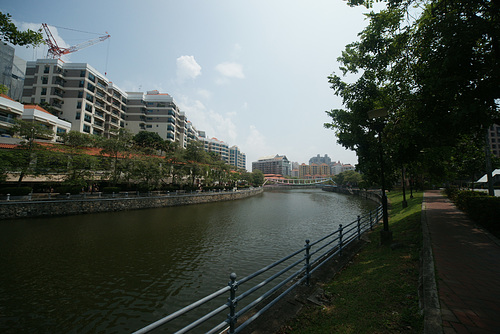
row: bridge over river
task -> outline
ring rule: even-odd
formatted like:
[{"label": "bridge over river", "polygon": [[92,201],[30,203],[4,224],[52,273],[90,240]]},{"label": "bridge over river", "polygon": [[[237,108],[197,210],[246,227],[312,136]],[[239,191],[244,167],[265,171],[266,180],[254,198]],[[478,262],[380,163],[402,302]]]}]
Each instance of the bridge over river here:
[{"label": "bridge over river", "polygon": [[265,176],[265,180],[264,185],[275,184],[273,185],[277,185],[298,186],[296,187],[324,184],[330,181],[335,184],[332,178],[319,178],[297,179],[288,179],[281,176],[269,175],[270,176]]}]

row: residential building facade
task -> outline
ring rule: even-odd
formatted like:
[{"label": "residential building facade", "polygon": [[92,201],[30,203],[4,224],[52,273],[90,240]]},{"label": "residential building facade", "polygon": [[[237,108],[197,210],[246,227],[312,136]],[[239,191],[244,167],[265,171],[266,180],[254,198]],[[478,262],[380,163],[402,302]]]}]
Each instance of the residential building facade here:
[{"label": "residential building facade", "polygon": [[10,133],[10,129],[15,123],[16,119],[21,119],[24,110],[24,106],[20,103],[15,101],[7,95],[0,94],[0,135],[7,135]]},{"label": "residential building facade", "polygon": [[282,156],[278,155],[272,156],[262,157],[257,161],[252,163],[252,172],[256,170],[261,170],[265,174],[278,174],[284,176],[291,176],[291,164],[287,157],[283,155]]},{"label": "residential building facade", "polygon": [[42,125],[47,129],[53,132],[53,135],[49,138],[45,138],[54,142],[59,141],[61,135],[70,131],[71,127],[71,123],[63,120],[54,115],[37,105],[24,105],[24,111],[21,119],[28,121],[35,122]]},{"label": "residential building facade", "polygon": [[246,169],[246,155],[240,151],[239,147],[235,146],[233,146],[229,148],[229,164],[238,168],[239,169]]}]

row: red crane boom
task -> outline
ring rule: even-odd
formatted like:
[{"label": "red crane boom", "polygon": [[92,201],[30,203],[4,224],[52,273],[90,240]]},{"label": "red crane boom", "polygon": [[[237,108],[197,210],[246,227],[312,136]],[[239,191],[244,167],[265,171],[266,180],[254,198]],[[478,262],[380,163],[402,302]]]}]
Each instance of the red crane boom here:
[{"label": "red crane boom", "polygon": [[95,44],[103,41],[109,38],[110,36],[109,34],[90,40],[84,42],[67,48],[62,48],[58,46],[56,41],[46,23],[43,23],[42,26],[44,29],[47,36],[46,42],[48,46],[47,58],[59,59],[63,55],[75,52]]}]

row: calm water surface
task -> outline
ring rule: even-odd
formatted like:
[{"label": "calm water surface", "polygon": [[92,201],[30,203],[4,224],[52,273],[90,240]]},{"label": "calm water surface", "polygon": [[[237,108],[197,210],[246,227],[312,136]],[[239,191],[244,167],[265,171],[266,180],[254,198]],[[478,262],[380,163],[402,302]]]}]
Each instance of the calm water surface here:
[{"label": "calm water surface", "polygon": [[260,195],[244,200],[188,206],[63,217],[0,221],[0,332],[5,333],[76,333],[99,332],[113,333],[134,331],[226,285],[232,271],[241,278],[302,247],[305,239],[315,240],[336,229],[339,224],[353,221],[357,215],[374,208],[375,204],[358,198],[314,189],[267,191]]}]

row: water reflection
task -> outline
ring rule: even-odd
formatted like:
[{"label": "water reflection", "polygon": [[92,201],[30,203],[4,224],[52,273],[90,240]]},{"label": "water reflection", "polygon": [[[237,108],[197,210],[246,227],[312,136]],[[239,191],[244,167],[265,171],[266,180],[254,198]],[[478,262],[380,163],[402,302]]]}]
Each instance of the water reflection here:
[{"label": "water reflection", "polygon": [[5,221],[0,222],[0,331],[5,332],[122,332],[135,330],[225,285],[231,272],[236,272],[240,278],[302,247],[305,239],[314,240],[338,228],[338,224],[353,221],[359,213],[369,211],[375,204],[352,197],[314,190],[296,190],[292,191],[272,191],[244,200],[179,207],[62,217]]}]

